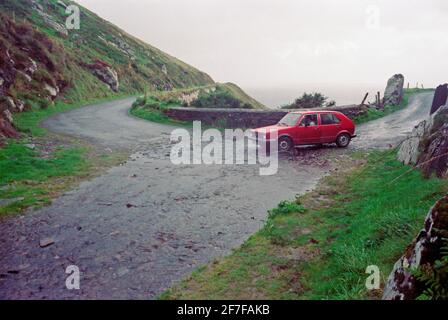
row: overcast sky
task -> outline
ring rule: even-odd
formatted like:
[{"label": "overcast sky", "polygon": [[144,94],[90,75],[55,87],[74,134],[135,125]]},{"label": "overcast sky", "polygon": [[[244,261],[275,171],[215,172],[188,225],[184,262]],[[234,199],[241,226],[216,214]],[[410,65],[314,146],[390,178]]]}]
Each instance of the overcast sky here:
[{"label": "overcast sky", "polygon": [[448,1],[443,0],[232,0],[80,0],[78,2],[132,34],[168,53],[206,72],[219,82],[232,81],[246,88],[278,88],[315,85],[374,86],[384,86],[387,78],[396,73],[403,73],[413,86],[418,81],[430,87],[448,80]]}]

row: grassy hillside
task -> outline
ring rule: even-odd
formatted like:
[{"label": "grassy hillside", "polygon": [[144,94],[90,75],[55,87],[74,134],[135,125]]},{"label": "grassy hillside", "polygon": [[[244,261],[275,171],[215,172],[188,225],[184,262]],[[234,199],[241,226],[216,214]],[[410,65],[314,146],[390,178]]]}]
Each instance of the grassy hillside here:
[{"label": "grassy hillside", "polygon": [[[29,57],[37,63],[36,76],[30,74],[34,87],[45,82],[54,87],[59,86],[65,97],[77,100],[93,97],[103,97],[111,94],[108,86],[93,75],[91,66],[97,63],[108,66],[117,72],[119,81],[119,92],[124,93],[135,93],[147,90],[167,90],[212,84],[213,80],[208,75],[133,37],[81,6],[80,30],[66,30],[65,23],[67,16],[64,6],[75,3],[71,1],[41,0],[8,0],[0,2],[1,22],[0,36],[3,60],[7,57],[7,51],[12,55],[12,59],[21,63],[18,69],[26,73],[25,69],[29,66]],[[27,80],[18,77],[11,86],[11,93],[22,93]],[[48,98],[44,89],[40,89],[42,98]],[[40,88],[33,88],[36,92]]]}]

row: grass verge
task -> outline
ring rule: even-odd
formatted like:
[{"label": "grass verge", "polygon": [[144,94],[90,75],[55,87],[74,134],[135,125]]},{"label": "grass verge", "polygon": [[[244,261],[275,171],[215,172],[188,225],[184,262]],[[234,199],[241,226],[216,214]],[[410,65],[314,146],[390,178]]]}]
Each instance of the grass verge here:
[{"label": "grass verge", "polygon": [[364,123],[381,118],[388,115],[392,113],[403,109],[407,107],[409,103],[410,96],[420,93],[434,91],[434,89],[422,89],[414,88],[412,89],[404,89],[404,92],[402,101],[399,105],[395,106],[387,106],[382,110],[378,110],[373,108],[369,108],[367,114],[359,116],[354,119],[356,124],[360,124]]},{"label": "grass verge", "polygon": [[270,213],[264,228],[252,236],[239,248],[226,257],[217,260],[194,271],[190,276],[161,295],[160,299],[373,299],[381,297],[382,291],[367,291],[364,284],[367,277],[366,266],[376,265],[381,269],[383,285],[395,262],[421,228],[428,210],[438,198],[448,190],[447,182],[439,179],[425,180],[417,170],[401,176],[408,168],[395,160],[395,151],[357,154],[338,163],[339,170],[331,176],[324,178],[316,189],[292,202],[283,203]]},{"label": "grass verge", "polygon": [[188,123],[174,120],[168,117],[163,111],[164,110],[171,107],[175,107],[179,106],[179,103],[172,101],[165,102],[158,99],[154,97],[139,97],[130,110],[130,114],[136,117],[153,122],[164,124],[174,125],[181,126],[186,126],[191,125]]}]

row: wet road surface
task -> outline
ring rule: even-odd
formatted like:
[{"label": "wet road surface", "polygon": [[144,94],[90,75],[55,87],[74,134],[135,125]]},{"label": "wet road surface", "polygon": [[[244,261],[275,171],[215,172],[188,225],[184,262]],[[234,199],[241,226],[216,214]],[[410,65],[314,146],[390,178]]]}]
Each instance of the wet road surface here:
[{"label": "wet road surface", "polygon": [[[277,175],[260,177],[257,165],[172,165],[169,156],[170,151],[169,136],[174,127],[147,122],[128,115],[131,99],[82,108],[58,115],[46,121],[43,125],[55,132],[87,139],[102,148],[128,148],[133,153],[127,162],[90,181],[83,182],[80,186],[57,199],[50,206],[7,219],[0,223],[0,299],[152,299],[177,280],[189,274],[194,268],[228,252],[241,244],[264,224],[268,209],[276,206],[281,200],[290,199],[313,188],[321,177],[328,173],[332,165],[303,165],[281,158]],[[397,145],[407,132],[428,113],[432,93],[425,93],[412,98],[407,109],[359,127],[358,136],[350,148],[388,148],[390,144]],[[67,290],[65,269],[70,265],[79,266],[81,273],[81,290]],[[321,152],[322,156],[333,154],[344,156],[345,150],[328,148]],[[55,243],[43,249],[39,245],[39,241],[46,238],[53,239]]]}]

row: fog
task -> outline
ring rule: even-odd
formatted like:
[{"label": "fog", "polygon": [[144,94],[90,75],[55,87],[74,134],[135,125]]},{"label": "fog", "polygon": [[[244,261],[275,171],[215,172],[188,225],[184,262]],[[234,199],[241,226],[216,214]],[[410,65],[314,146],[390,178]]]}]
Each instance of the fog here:
[{"label": "fog", "polygon": [[343,103],[348,103],[353,99],[361,100],[365,90],[383,90],[387,79],[395,73],[403,73],[407,82],[414,86],[418,83],[430,88],[448,80],[448,38],[445,34],[448,29],[448,2],[444,0],[337,0],[126,0],[78,0],[81,4],[146,42],[206,72],[219,82],[231,81],[236,83],[267,104],[273,105],[286,102],[304,91],[321,91]]}]

